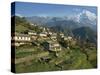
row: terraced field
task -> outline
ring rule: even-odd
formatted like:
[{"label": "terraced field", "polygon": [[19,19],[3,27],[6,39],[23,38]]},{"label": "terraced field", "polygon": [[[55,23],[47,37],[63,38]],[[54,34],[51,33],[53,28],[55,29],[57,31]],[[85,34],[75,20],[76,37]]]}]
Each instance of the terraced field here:
[{"label": "terraced field", "polygon": [[[42,53],[35,54],[29,53],[25,55],[25,57],[15,59],[15,64],[21,63],[29,61],[36,59],[38,59],[42,57],[50,55],[49,54],[49,52],[40,52]],[[26,57],[26,55],[27,55],[27,56]]]},{"label": "terraced field", "polygon": [[88,61],[87,58],[86,54],[84,54],[81,50],[81,49],[76,47],[76,48],[69,49],[69,50],[65,48],[62,48],[62,51],[55,53],[56,52],[51,52],[41,49],[43,48],[35,47],[24,47],[26,48],[21,47],[20,48],[16,48],[16,58],[15,60],[16,72],[20,73],[21,72],[37,72],[50,71],[65,70],[80,69],[88,69],[92,68],[96,66],[96,50],[89,50],[87,51],[88,55]]}]

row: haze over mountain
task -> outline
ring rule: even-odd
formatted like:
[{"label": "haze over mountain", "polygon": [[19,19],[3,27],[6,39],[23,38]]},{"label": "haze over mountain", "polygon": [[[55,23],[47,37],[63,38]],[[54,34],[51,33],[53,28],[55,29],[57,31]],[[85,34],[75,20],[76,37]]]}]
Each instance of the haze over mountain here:
[{"label": "haze over mountain", "polygon": [[97,18],[96,14],[93,13],[87,10],[83,10],[83,11],[77,14],[73,14],[68,16],[57,17],[49,16],[36,16],[26,17],[26,18],[29,22],[38,24],[43,25],[49,26],[50,27],[58,25],[65,26],[66,28],[66,25],[69,25],[69,27],[72,26],[70,27],[74,26],[72,27],[78,27],[87,26],[93,29],[94,30],[96,30],[97,26],[96,28],[97,21],[96,23]]},{"label": "haze over mountain", "polygon": [[97,32],[96,31],[97,27],[96,29],[96,23],[94,21],[91,23],[92,20],[91,20],[85,15],[86,16],[82,15],[80,17],[80,21],[79,22],[77,21],[72,20],[74,19],[69,19],[66,17],[62,18],[58,17],[39,17],[37,16],[33,17],[29,17],[26,19],[32,23],[35,23],[48,27],[53,31],[58,32],[64,32],[65,35],[72,35],[70,36],[74,35],[75,37],[80,36],[81,39],[87,39],[87,36],[89,38],[91,42],[95,42],[96,44],[96,39],[97,33],[96,35]]},{"label": "haze over mountain", "polygon": [[97,39],[96,40],[97,36],[97,35],[91,28],[87,27],[82,27],[72,30],[73,33],[75,37],[77,37],[81,39],[79,40],[83,40],[87,39],[92,42],[97,43],[96,41]]}]

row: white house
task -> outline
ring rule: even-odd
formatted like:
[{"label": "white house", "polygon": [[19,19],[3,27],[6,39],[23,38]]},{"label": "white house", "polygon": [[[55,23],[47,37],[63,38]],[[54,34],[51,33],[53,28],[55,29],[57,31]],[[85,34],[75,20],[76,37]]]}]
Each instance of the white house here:
[{"label": "white house", "polygon": [[37,33],[35,32],[27,32],[29,33],[27,34],[31,36],[32,40],[36,40],[37,36]]},{"label": "white house", "polygon": [[64,38],[64,34],[62,33],[60,33],[61,38]]},{"label": "white house", "polygon": [[47,37],[47,34],[42,32],[42,33],[39,34],[40,37]]},{"label": "white house", "polygon": [[35,24],[31,23],[32,26],[38,26]]},{"label": "white house", "polygon": [[54,41],[47,41],[49,42],[44,42],[44,45],[43,45],[46,50],[55,51],[53,52],[61,51],[61,47],[59,43]]},{"label": "white house", "polygon": [[59,43],[57,43],[53,42],[55,43],[50,43],[49,46],[51,51],[61,51],[61,47],[60,47]]},{"label": "white house", "polygon": [[53,33],[49,31],[48,34],[52,35]]},{"label": "white house", "polygon": [[11,38],[12,38],[11,41],[12,47],[14,45],[15,46],[19,46],[25,44],[30,44],[31,40],[31,37],[29,35],[23,34],[14,34],[16,35],[12,35]]},{"label": "white house", "polygon": [[52,33],[51,38],[54,42],[55,41],[57,40],[57,34],[56,33]]},{"label": "white house", "polygon": [[28,32],[29,35],[37,35],[37,33],[35,32]]},{"label": "white house", "polygon": [[72,37],[70,36],[66,37],[64,37],[64,40],[72,40]]},{"label": "white house", "polygon": [[12,40],[19,41],[30,41],[31,39],[31,37],[27,35],[14,35],[16,36],[12,37]]}]

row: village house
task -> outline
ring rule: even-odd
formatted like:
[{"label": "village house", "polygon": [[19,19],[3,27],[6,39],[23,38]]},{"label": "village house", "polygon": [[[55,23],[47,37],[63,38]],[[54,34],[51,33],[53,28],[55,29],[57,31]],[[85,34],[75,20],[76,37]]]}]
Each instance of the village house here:
[{"label": "village house", "polygon": [[36,40],[37,38],[37,33],[35,32],[28,32],[28,35],[30,35],[32,40]]},{"label": "village house", "polygon": [[25,44],[31,44],[31,37],[29,35],[25,34],[14,34],[16,35],[12,35],[11,38],[11,42],[12,46],[19,46]]},{"label": "village house", "polygon": [[39,35],[39,36],[44,38],[47,37],[47,34],[43,32],[42,31]]},{"label": "village house", "polygon": [[43,29],[43,27],[40,27],[40,29]]},{"label": "village house", "polygon": [[61,47],[59,43],[54,41],[46,41],[48,42],[44,42],[43,45],[45,50],[54,51],[54,52],[61,51]]},{"label": "village house", "polygon": [[47,34],[43,32],[39,33],[37,36],[37,38],[40,42],[42,40],[46,40],[47,38]]},{"label": "village house", "polygon": [[46,28],[44,26],[43,31],[44,32],[46,32]]},{"label": "village house", "polygon": [[75,46],[77,42],[76,43],[76,39],[74,39],[70,36],[66,37],[64,37],[64,40],[68,42],[68,46]]},{"label": "village house", "polygon": [[51,38],[54,42],[55,41],[57,40],[57,34],[56,33],[52,33]]},{"label": "village house", "polygon": [[70,42],[73,38],[70,36],[66,37],[64,37],[64,40],[69,40]]},{"label": "village house", "polygon": [[36,24],[32,24],[32,23],[29,25],[36,26],[38,26]]},{"label": "village house", "polygon": [[64,34],[62,33],[60,33],[61,38],[64,38]]},{"label": "village house", "polygon": [[52,35],[53,33],[49,31],[48,34]]},{"label": "village house", "polygon": [[49,44],[51,52],[52,51],[61,51],[61,48],[59,43],[57,42],[53,42]]}]

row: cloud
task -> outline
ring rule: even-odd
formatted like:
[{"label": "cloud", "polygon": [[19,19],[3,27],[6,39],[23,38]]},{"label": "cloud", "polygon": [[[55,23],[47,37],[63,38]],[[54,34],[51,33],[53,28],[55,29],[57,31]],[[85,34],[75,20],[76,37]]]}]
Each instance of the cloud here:
[{"label": "cloud", "polygon": [[97,17],[96,14],[91,12],[87,10],[83,10],[83,11],[77,14],[69,15],[68,17],[69,21],[70,19],[74,21],[79,22],[84,18],[86,20],[88,20],[92,22],[95,22]]},{"label": "cloud", "polygon": [[80,15],[74,15],[76,14],[68,16],[68,20],[72,20],[78,22],[80,21]]},{"label": "cloud", "polygon": [[87,10],[83,10],[82,14],[87,16],[87,18],[91,21],[97,20],[95,19],[97,18],[96,14],[93,13]]},{"label": "cloud", "polygon": [[15,15],[20,17],[24,17],[20,14],[16,13]]}]

